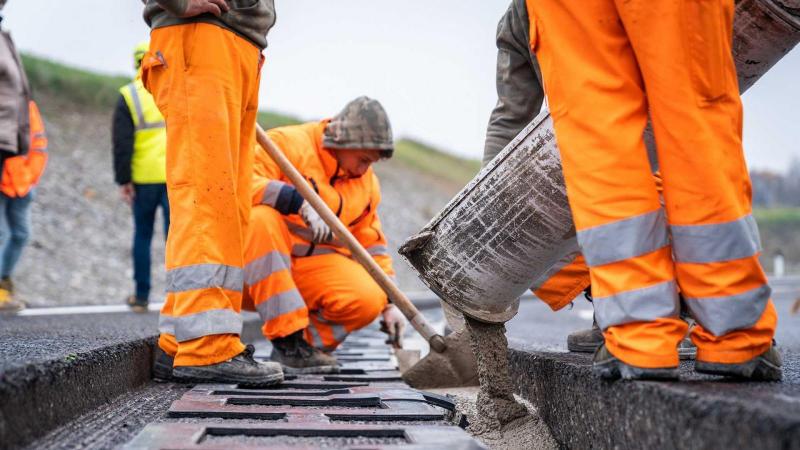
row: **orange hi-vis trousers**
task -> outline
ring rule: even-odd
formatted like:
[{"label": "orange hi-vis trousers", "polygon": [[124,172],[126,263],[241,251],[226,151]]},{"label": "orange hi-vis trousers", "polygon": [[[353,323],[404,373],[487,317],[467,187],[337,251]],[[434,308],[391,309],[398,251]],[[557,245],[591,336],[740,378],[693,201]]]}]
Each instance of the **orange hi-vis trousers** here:
[{"label": "orange hi-vis trousers", "polygon": [[361,265],[349,257],[333,251],[326,253],[302,257],[292,257],[292,245],[301,240],[291,234],[284,216],[268,205],[253,207],[246,250],[244,309],[257,311],[264,322],[262,329],[264,335],[269,339],[284,337],[303,329],[307,341],[318,348],[332,350],[345,340],[349,333],[368,325],[379,316],[387,304],[387,296]]},{"label": "orange hi-vis trousers", "polygon": [[[686,332],[687,324],[679,319],[678,288],[698,325],[691,332],[699,360],[724,363],[744,362],[768,349],[778,322],[765,275],[757,259],[761,250],[757,227],[751,213],[751,189],[741,143],[742,109],[731,51],[734,0],[678,1],[656,0],[528,0],[532,49],[539,58],[561,154],[566,185],[581,250],[590,271],[595,313],[609,351],[624,362],[641,367],[669,367],[678,365],[677,345]],[[665,207],[661,207],[642,136],[650,110],[663,180]]]},{"label": "orange hi-vis trousers", "polygon": [[239,338],[242,325],[240,313],[244,276],[244,245],[251,204],[250,194],[261,59],[260,49],[234,33],[212,24],[196,23],[155,29],[151,34],[150,50],[143,62],[142,78],[165,118],[167,131],[167,184],[171,218],[166,250],[167,298],[159,322],[161,349],[175,357],[175,366],[208,365],[226,360],[242,352],[244,347]]}]

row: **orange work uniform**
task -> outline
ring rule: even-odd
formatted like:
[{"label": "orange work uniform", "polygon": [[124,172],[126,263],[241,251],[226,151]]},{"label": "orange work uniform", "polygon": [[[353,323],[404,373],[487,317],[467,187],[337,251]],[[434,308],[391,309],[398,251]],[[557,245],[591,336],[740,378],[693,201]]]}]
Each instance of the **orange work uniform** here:
[{"label": "orange work uniform", "polygon": [[[609,351],[624,362],[641,367],[669,367],[678,365],[677,345],[686,332],[686,323],[679,319],[678,288],[698,325],[692,330],[698,360],[723,363],[745,362],[769,349],[777,320],[765,274],[757,261],[761,250],[757,227],[751,213],[751,188],[741,143],[742,109],[731,50],[734,1],[726,0],[676,2],[659,0],[587,0],[574,3],[556,0],[528,0],[531,47],[539,58],[561,154],[567,190],[582,253],[590,270],[595,312]],[[664,207],[660,204],[642,136],[650,110],[664,187]]]},{"label": "orange work uniform", "polygon": [[17,198],[25,197],[38,183],[45,169],[48,158],[47,150],[48,142],[45,132],[44,122],[35,101],[29,101],[30,145],[28,154],[9,157],[4,161],[0,181],[0,191],[8,197]]},{"label": "orange work uniform", "polygon": [[250,212],[250,187],[262,56],[258,47],[235,33],[216,25],[198,22],[153,29],[151,36],[150,50],[143,60],[142,79],[165,118],[167,131],[166,169],[171,218],[166,248],[167,298],[159,322],[161,349],[175,357],[175,366],[209,365],[229,359],[243,351],[244,347],[239,338],[242,325],[240,313],[244,275],[244,244]]},{"label": "orange work uniform", "polygon": [[[337,240],[322,244],[311,243],[311,232],[296,211],[302,201],[289,181],[263,149],[257,147],[252,195],[253,207],[247,241],[245,275],[245,308],[257,311],[264,322],[263,333],[269,340],[282,337],[304,329],[307,341],[320,348],[333,349],[345,339],[349,333],[370,324],[387,305],[387,296],[362,266],[350,257],[350,252]],[[371,168],[360,178],[345,178],[333,153],[322,146],[323,133],[329,121],[325,121],[273,129],[268,132],[270,137],[389,276],[395,275],[377,210],[381,197],[378,179]]]}]

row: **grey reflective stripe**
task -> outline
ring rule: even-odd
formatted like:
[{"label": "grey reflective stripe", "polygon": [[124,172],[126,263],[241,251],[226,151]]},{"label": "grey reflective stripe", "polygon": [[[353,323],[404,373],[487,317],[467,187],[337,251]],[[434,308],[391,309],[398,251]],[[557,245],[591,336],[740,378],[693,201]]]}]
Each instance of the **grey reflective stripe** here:
[{"label": "grey reflective stripe", "polygon": [[163,333],[173,335],[175,334],[175,318],[172,316],[168,316],[163,314],[159,314],[159,321],[158,328],[160,333]]},{"label": "grey reflective stripe", "polygon": [[282,315],[287,314],[302,308],[307,307],[304,300],[297,289],[292,290],[276,294],[259,303],[255,306],[259,315],[264,322],[272,320]]},{"label": "grey reflective stripe", "polygon": [[331,327],[334,339],[339,343],[344,341],[349,334],[343,325],[328,321],[322,316],[322,311],[317,311],[317,319],[320,323],[328,325]]},{"label": "grey reflective stripe", "polygon": [[388,247],[385,245],[375,245],[371,246],[366,249],[369,254],[373,256],[383,255],[387,255],[389,254]]},{"label": "grey reflective stripe", "polygon": [[141,101],[139,97],[138,92],[134,85],[130,84],[128,87],[133,102],[137,117],[137,122],[135,128],[137,130],[147,129],[164,128],[166,123],[162,121],[150,123],[146,122]]},{"label": "grey reflective stripe", "polygon": [[671,225],[674,258],[676,262],[693,263],[706,263],[727,261],[754,256],[762,250],[757,224],[753,216],[749,214],[736,220],[723,223],[704,225]]},{"label": "grey reflective stripe", "polygon": [[280,193],[282,188],[287,184],[280,181],[270,181],[265,188],[262,198],[261,203],[270,206],[275,207]]},{"label": "grey reflective stripe", "polygon": [[767,284],[743,293],[729,296],[697,298],[685,298],[684,300],[695,319],[707,330],[716,336],[721,336],[735,330],[749,328],[759,320],[766,306],[771,294],[771,289]]},{"label": "grey reflective stripe", "polygon": [[664,210],[660,208],[658,210],[626,219],[578,231],[577,236],[579,242],[588,266],[593,267],[628,259],[655,251],[668,245],[668,236]]},{"label": "grey reflective stripe", "polygon": [[[580,253],[578,252],[572,252],[565,255],[554,264],[541,276],[531,285],[531,290],[536,291],[547,281],[553,276],[574,261]],[[577,242],[575,244],[577,247]]]},{"label": "grey reflective stripe", "polygon": [[287,270],[291,268],[291,257],[276,251],[270,251],[270,252],[252,261],[245,266],[244,271],[244,280],[245,284],[252,286],[268,277],[272,274],[283,270]]},{"label": "grey reflective stripe", "polygon": [[593,303],[596,319],[599,326],[604,330],[610,326],[620,325],[632,322],[647,321],[668,317],[676,317],[679,313],[679,300],[675,281],[667,281],[643,288],[618,293],[611,296],[601,297],[595,297]]},{"label": "grey reflective stripe", "polygon": [[206,336],[221,334],[241,334],[243,320],[240,315],[232,309],[216,309],[183,316],[174,316],[175,337],[178,342],[183,342]]},{"label": "grey reflective stripe", "polygon": [[303,239],[310,242],[313,238],[313,232],[309,228],[298,225],[292,222],[287,221],[287,226],[290,232]]},{"label": "grey reflective stripe", "polygon": [[306,244],[295,244],[292,249],[292,255],[300,257],[308,256],[320,255],[325,254],[338,253],[335,249],[328,247],[323,247],[315,246],[313,252],[309,255],[308,254],[310,246]]},{"label": "grey reflective stripe", "polygon": [[315,347],[319,348],[323,348],[323,343],[319,332],[313,322],[314,321],[309,321],[309,326],[308,328],[312,337],[312,343]]},{"label": "grey reflective stripe", "polygon": [[243,287],[244,277],[244,271],[240,268],[218,264],[196,264],[198,265],[185,266],[169,270],[166,276],[167,292],[182,292],[199,289],[216,288],[221,288],[233,291],[241,291]]}]

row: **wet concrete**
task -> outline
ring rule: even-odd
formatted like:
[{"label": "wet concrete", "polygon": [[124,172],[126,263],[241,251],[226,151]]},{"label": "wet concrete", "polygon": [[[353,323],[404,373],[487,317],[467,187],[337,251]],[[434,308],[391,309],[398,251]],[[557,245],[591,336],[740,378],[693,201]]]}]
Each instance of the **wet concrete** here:
[{"label": "wet concrete", "polygon": [[480,389],[477,399],[477,405],[479,421],[470,426],[477,432],[489,431],[495,429],[501,429],[514,421],[523,417],[528,414],[527,409],[514,399],[507,352],[508,343],[505,336],[505,327],[501,324],[490,324],[477,321],[468,317],[465,321],[470,338],[470,345],[476,359],[480,384]]}]

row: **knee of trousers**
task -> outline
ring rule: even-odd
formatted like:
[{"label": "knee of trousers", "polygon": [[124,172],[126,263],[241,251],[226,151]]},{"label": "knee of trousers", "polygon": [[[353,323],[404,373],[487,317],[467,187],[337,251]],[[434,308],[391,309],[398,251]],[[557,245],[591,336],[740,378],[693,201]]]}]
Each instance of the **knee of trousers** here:
[{"label": "knee of trousers", "polygon": [[362,294],[355,298],[341,298],[328,302],[324,305],[322,314],[326,319],[343,325],[348,329],[352,331],[366,326],[372,322],[381,314],[387,303],[387,297],[376,285],[377,291],[365,290]]}]

